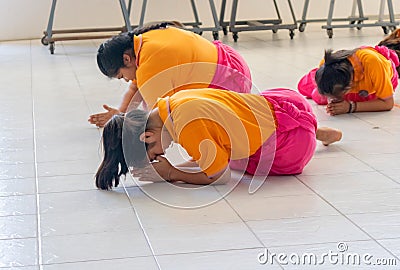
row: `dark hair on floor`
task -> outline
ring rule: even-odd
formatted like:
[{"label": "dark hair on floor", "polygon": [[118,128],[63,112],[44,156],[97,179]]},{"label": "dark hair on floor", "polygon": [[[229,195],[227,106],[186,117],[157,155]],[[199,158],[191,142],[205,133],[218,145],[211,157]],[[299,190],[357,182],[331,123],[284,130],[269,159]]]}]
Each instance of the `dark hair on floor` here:
[{"label": "dark hair on floor", "polygon": [[[396,53],[400,60],[400,29],[397,29],[394,31],[388,36],[378,43],[378,46],[384,46],[396,52]],[[396,68],[400,77],[400,66],[397,66]]]},{"label": "dark hair on floor", "polygon": [[393,31],[390,35],[386,37],[381,41],[378,44],[378,46],[384,46],[395,51],[398,55],[400,58],[400,29],[396,29],[398,30]]},{"label": "dark hair on floor", "polygon": [[316,71],[315,78],[319,93],[322,95],[327,95],[339,98],[341,98],[351,84],[353,76],[353,68],[350,61],[349,62],[348,57],[354,54],[358,49],[352,50],[342,50],[334,52],[331,50],[326,50],[324,59],[325,63]]},{"label": "dark hair on floor", "polygon": [[102,136],[102,141],[104,153],[103,160],[95,176],[97,188],[105,190],[112,189],[113,186],[117,187],[119,184],[120,177],[128,172],[130,166],[142,168],[147,155],[145,143],[139,140],[140,135],[145,132],[148,115],[148,112],[140,110],[132,110],[125,115],[121,114],[115,115],[111,118],[104,128]]},{"label": "dark hair on floor", "polygon": [[106,41],[100,45],[97,54],[97,63],[100,70],[106,77],[112,78],[116,76],[120,68],[124,67],[123,56],[124,53],[129,53],[134,57],[134,49],[133,36],[142,34],[152,30],[160,29],[164,29],[168,27],[166,26],[171,26],[179,28],[184,28],[184,25],[176,21],[164,21],[166,22],[154,23],[149,23],[141,27],[136,28],[132,31],[119,34]]}]

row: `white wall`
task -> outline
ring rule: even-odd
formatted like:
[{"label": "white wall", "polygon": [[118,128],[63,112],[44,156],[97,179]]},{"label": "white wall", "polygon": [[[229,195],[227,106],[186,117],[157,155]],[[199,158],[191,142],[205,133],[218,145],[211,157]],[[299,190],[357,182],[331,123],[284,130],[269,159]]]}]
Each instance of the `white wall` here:
[{"label": "white wall", "polygon": [[[43,32],[46,28],[52,0],[0,0],[0,40],[28,39],[39,38],[43,36]],[[124,24],[118,0],[58,0],[53,29],[85,28],[122,26]],[[182,21],[194,21],[189,0],[148,0],[146,21],[150,21],[166,19],[172,19]],[[238,19],[270,19],[275,17],[272,0],[243,0],[239,2]],[[326,17],[328,8],[329,0],[310,0],[309,18],[321,18]],[[199,15],[204,25],[208,26],[212,25],[211,14],[207,0],[197,0]],[[350,14],[352,4],[352,0],[336,0],[335,16],[346,16]],[[365,14],[376,14],[379,7],[380,0],[363,0]],[[131,17],[132,24],[138,24],[142,0],[133,0],[133,10]],[[286,0],[278,0],[282,17],[288,23],[291,19]],[[304,0],[291,0],[298,20],[301,16]],[[400,10],[400,0],[394,0],[395,11]],[[231,1],[228,1],[226,18],[229,18]],[[215,0],[218,14],[220,7],[221,0]]]}]

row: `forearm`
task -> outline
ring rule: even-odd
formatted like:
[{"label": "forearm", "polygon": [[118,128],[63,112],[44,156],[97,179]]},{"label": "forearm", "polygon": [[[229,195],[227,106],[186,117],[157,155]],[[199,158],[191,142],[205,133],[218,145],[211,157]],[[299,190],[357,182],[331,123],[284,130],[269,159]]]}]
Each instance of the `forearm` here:
[{"label": "forearm", "polygon": [[222,184],[227,182],[231,179],[231,175],[229,167],[212,177],[208,177],[204,172],[194,172],[186,171],[180,169],[170,164],[168,160],[164,157],[160,155],[156,157],[157,162],[155,161],[150,164],[155,169],[151,171],[153,171],[155,175],[149,174],[148,170],[143,173],[143,169],[135,170],[135,174],[143,179],[141,180],[149,179],[149,181],[155,182],[160,180],[164,181],[173,182],[184,182],[190,184],[202,185],[215,184]]},{"label": "forearm", "polygon": [[183,167],[191,168],[195,167],[199,167],[197,163],[196,162],[192,160],[187,160],[189,161],[186,161],[182,163],[174,165],[174,166],[178,168],[180,167],[185,168]]},{"label": "forearm", "polygon": [[221,173],[213,177],[209,177],[203,172],[195,172],[197,173],[182,171],[184,170],[179,170],[178,168],[172,167],[167,180],[173,182],[177,182],[179,181],[184,182],[189,184],[204,185],[212,184],[214,183],[221,184],[225,183],[230,180],[230,170],[228,169]]},{"label": "forearm", "polygon": [[[118,109],[119,109],[120,112],[126,112],[128,109],[128,107],[132,107],[136,108],[140,103],[142,99],[141,96],[139,96],[137,97],[138,89],[135,83],[130,83],[130,84],[128,88],[124,94],[120,105]],[[134,97],[136,97],[136,98],[134,100]],[[131,100],[133,104],[131,104]]]},{"label": "forearm", "polygon": [[355,112],[368,112],[387,111],[392,109],[394,105],[394,102],[393,97],[388,99],[382,100],[384,99],[379,99],[362,102],[356,102],[356,108]]}]

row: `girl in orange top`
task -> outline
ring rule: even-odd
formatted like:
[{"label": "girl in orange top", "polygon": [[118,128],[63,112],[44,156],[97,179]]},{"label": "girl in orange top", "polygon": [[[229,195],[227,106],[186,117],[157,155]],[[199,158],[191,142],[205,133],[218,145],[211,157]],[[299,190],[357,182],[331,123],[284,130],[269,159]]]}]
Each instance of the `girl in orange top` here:
[{"label": "girl in orange top", "polygon": [[[316,146],[316,139],[321,140],[326,146],[341,139],[341,131],[329,128],[317,128],[317,122],[310,105],[298,92],[287,89],[271,89],[258,94],[244,94],[214,89],[194,89],[181,91],[169,97],[160,98],[155,108],[149,113],[142,110],[132,110],[125,115],[115,115],[106,125],[103,132],[103,146],[105,153],[103,161],[96,174],[96,184],[98,188],[109,189],[118,185],[120,176],[127,173],[129,168],[133,167],[132,175],[146,181],[181,181],[193,184],[210,184],[216,181],[224,182],[230,179],[230,168],[254,175],[278,175],[299,174],[312,157]],[[197,173],[183,171],[172,165],[162,156],[172,141],[180,144],[202,170]]]},{"label": "girl in orange top", "polygon": [[320,67],[312,70],[299,81],[298,88],[299,92],[309,98],[321,105],[327,104],[326,112],[331,115],[335,115],[347,113],[371,111],[382,111],[391,110],[394,105],[394,91],[398,84],[398,74],[396,68],[399,64],[399,60],[397,55],[394,51],[382,46],[373,47],[363,47],[352,50],[344,50],[333,52],[329,50],[325,52],[325,57]]},{"label": "girl in orange top", "polygon": [[161,23],[116,36],[100,45],[97,56],[97,61],[99,68],[103,74],[111,78],[123,79],[131,83],[118,109],[114,109],[105,105],[107,112],[90,116],[89,122],[102,127],[111,116],[120,112],[126,112],[131,101],[133,99],[135,107],[143,100],[149,108],[153,107],[159,97],[171,95],[182,89],[207,88],[205,87],[224,89],[244,93],[249,93],[252,85],[250,71],[244,59],[230,47],[218,41],[211,42],[192,32],[168,26],[168,23]]}]

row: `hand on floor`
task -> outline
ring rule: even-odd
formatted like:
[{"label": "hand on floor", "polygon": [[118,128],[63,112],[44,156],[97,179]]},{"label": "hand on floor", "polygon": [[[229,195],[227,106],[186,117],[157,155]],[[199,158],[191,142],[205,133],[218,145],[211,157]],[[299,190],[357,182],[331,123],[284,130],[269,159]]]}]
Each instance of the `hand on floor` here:
[{"label": "hand on floor", "polygon": [[326,107],[326,112],[330,115],[332,116],[337,115],[344,114],[348,112],[350,107],[350,103],[347,101],[340,101],[342,102],[329,103]]},{"label": "hand on floor", "polygon": [[135,177],[139,177],[139,181],[160,182],[165,181],[169,181],[170,173],[173,168],[174,170],[174,167],[170,164],[166,158],[159,156],[157,156],[156,161],[143,168],[134,168],[131,172],[132,176]]},{"label": "hand on floor", "polygon": [[119,110],[108,106],[109,105],[103,105],[103,108],[108,111],[106,112],[90,115],[88,121],[89,122],[97,126],[98,127],[104,127],[104,126],[111,117],[116,114],[119,114],[120,112]]}]

